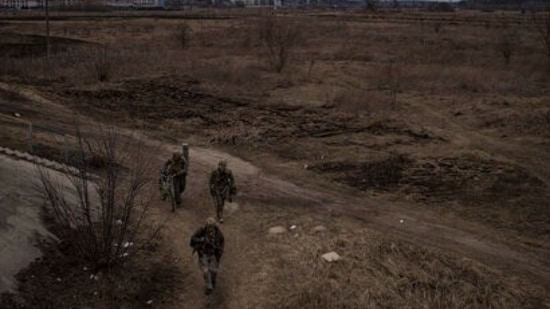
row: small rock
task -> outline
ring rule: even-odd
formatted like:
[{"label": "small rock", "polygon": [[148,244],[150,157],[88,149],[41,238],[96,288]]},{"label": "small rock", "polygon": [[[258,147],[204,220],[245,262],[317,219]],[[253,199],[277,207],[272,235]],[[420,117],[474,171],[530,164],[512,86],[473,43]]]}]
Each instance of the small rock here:
[{"label": "small rock", "polygon": [[153,302],[152,298],[150,301],[149,299],[146,303],[147,305],[151,305]]},{"label": "small rock", "polygon": [[296,229],[296,225],[292,225],[290,228],[290,230],[292,230]]},{"label": "small rock", "polygon": [[402,218],[400,221],[401,225],[404,221]]},{"label": "small rock", "polygon": [[22,116],[18,113],[16,112],[12,114],[14,115],[13,116],[17,117],[18,118]]},{"label": "small rock", "polygon": [[226,207],[225,205],[225,210],[227,211],[227,215],[229,216],[232,215],[239,210],[239,206],[238,203],[234,202],[230,202],[232,203],[227,203]]},{"label": "small rock", "polygon": [[60,282],[63,280],[61,278],[57,278],[57,281]]},{"label": "small rock", "polygon": [[308,167],[308,164],[304,164],[304,169],[308,169],[309,165]]},{"label": "small rock", "polygon": [[327,230],[325,226],[321,225],[314,227],[313,230],[315,232],[323,232]]},{"label": "small rock", "polygon": [[330,262],[334,262],[340,260],[341,260],[341,258],[336,252],[332,251],[333,252],[329,252],[322,255],[322,257],[325,261]]},{"label": "small rock", "polygon": [[286,232],[286,231],[285,227],[281,226],[276,226],[269,229],[269,234],[280,234]]}]

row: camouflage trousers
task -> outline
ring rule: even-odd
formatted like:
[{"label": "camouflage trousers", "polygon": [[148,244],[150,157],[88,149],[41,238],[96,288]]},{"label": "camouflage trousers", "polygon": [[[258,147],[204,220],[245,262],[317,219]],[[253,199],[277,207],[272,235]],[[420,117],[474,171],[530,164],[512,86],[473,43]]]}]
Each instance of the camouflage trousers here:
[{"label": "camouflage trousers", "polygon": [[179,204],[181,203],[181,195],[185,189],[186,185],[186,181],[185,174],[184,175],[180,175],[174,176],[173,181],[175,197],[176,203]]},{"label": "camouflage trousers", "polygon": [[212,193],[215,200],[216,206],[216,215],[218,220],[222,219],[223,217],[223,213],[225,201],[229,198],[230,192],[230,187],[226,186],[220,190],[219,189]]},{"label": "camouflage trousers", "polygon": [[185,189],[186,184],[186,180],[185,175],[181,175],[173,176],[165,174],[161,174],[160,181],[160,187],[161,193],[163,200],[170,196],[172,191],[173,193],[176,204],[181,204],[181,194]]},{"label": "camouflage trousers", "polygon": [[206,291],[210,293],[216,285],[216,281],[218,268],[218,260],[214,254],[201,254],[199,257],[199,265],[204,277]]}]

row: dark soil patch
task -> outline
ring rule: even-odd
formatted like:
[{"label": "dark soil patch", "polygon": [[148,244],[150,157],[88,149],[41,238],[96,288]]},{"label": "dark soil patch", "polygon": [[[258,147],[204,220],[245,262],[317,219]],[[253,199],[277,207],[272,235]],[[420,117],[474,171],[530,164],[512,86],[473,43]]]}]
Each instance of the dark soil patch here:
[{"label": "dark soil patch", "polygon": [[388,190],[396,188],[399,184],[403,175],[403,171],[410,165],[411,161],[403,156],[392,156],[382,160],[363,162],[330,162],[318,164],[311,167],[311,170],[322,174],[326,174],[335,181],[340,182],[361,190],[375,189],[380,190]]},{"label": "dark soil patch", "polygon": [[160,123],[166,120],[177,120],[183,124],[184,131],[178,133],[197,134],[204,136],[213,144],[232,145],[239,145],[265,143],[270,144],[304,138],[321,139],[361,132],[378,135],[389,134],[401,135],[418,140],[432,140],[431,136],[423,132],[417,132],[405,127],[394,121],[388,122],[375,121],[327,108],[310,108],[280,104],[274,105],[266,105],[241,98],[236,99],[216,96],[202,92],[198,81],[186,76],[164,76],[155,79],[129,80],[97,89],[76,89],[54,90],[55,100],[63,102],[74,109],[102,120],[109,119],[118,123],[132,123],[136,119],[142,120],[152,129],[158,129]]},{"label": "dark soil patch", "polygon": [[[85,262],[77,258],[74,249],[66,242],[54,243],[45,241],[40,244],[44,255],[16,276],[19,284],[15,293],[3,293],[0,297],[0,308],[20,308],[162,308],[174,300],[173,296],[179,291],[183,275],[172,259],[166,256],[157,256],[156,250],[137,251],[135,256],[119,267],[110,271],[96,272],[88,268]],[[151,299],[153,304],[147,304]]]},{"label": "dark soil patch", "polygon": [[484,160],[471,155],[467,155],[462,157],[435,159],[431,161],[417,162],[406,171],[402,184],[407,186],[410,192],[420,193],[433,201],[450,200],[456,200],[467,203],[485,203],[497,200],[506,200],[518,198],[527,193],[531,194],[542,190],[545,186],[542,181],[528,173],[525,169],[493,160]]},{"label": "dark soil patch", "polygon": [[[46,55],[46,37],[41,35],[33,35],[13,33],[0,33],[0,57],[22,58],[29,57],[37,57]],[[60,37],[51,36],[50,38],[51,50],[52,54],[65,51],[74,46],[85,44],[92,44],[85,41]]]},{"label": "dark soil patch", "polygon": [[486,222],[499,228],[514,230],[534,236],[550,237],[550,209],[547,205],[548,196],[546,185],[523,168],[494,160],[486,160],[470,155],[422,162],[417,162],[405,171],[401,183],[403,191],[412,195],[418,201],[441,207],[450,207],[448,202],[457,202],[461,207],[452,206],[457,213],[468,219]]},{"label": "dark soil patch", "polygon": [[550,110],[537,110],[539,111],[534,111],[521,115],[510,115],[504,118],[487,121],[484,123],[484,127],[499,129],[499,131],[504,131],[508,135],[514,136],[523,135],[545,136],[550,137]]}]

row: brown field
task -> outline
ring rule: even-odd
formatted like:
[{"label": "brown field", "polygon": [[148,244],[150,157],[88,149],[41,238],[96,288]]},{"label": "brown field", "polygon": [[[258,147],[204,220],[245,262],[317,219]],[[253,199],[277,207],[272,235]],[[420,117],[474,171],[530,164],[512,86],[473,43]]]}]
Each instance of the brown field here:
[{"label": "brown field", "polygon": [[[107,123],[141,132],[153,143],[167,144],[154,159],[159,165],[173,145],[186,141],[198,149],[184,206],[167,224],[155,263],[163,263],[156,284],[163,285],[162,272],[173,273],[169,261],[172,254],[182,278],[167,276],[166,285],[173,293],[152,293],[163,300],[151,306],[181,308],[550,308],[550,119],[550,60],[529,15],[512,12],[474,12],[436,13],[396,11],[375,14],[359,11],[286,11],[275,18],[262,11],[223,10],[184,14],[160,13],[125,16],[112,13],[90,17],[56,13],[52,22],[52,56],[48,62],[45,56],[43,22],[26,16],[0,16],[0,113],[18,112],[35,126],[33,152],[62,161],[63,136],[77,119],[91,130],[96,123]],[[201,283],[195,259],[187,248],[188,236],[211,210],[204,183],[208,171],[221,156],[227,156],[243,188],[237,199],[239,209],[223,228],[228,237],[228,254],[222,264],[220,290],[209,299],[201,295]],[[34,296],[30,290],[51,279],[45,270],[42,279],[24,280],[18,291],[31,307],[48,298],[54,308],[77,306],[138,308],[146,298],[133,285],[144,279],[132,276],[129,291],[98,288],[106,295],[95,302],[93,294],[83,293],[84,302],[61,296],[68,289],[55,289],[56,295]],[[0,145],[23,150],[27,149],[25,124],[0,117]],[[272,69],[264,37],[269,26],[281,35],[286,54],[281,72]],[[266,235],[270,226],[297,224],[297,230],[278,236]],[[345,259],[335,264],[324,263],[319,256],[334,249]],[[9,305],[18,297],[4,295],[2,301]],[[312,232],[319,223],[328,229],[323,233]]]}]

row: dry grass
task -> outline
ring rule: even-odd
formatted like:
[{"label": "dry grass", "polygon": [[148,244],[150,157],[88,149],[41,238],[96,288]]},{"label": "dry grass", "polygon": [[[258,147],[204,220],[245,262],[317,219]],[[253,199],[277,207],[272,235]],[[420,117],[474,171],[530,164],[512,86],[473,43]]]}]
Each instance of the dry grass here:
[{"label": "dry grass", "polygon": [[[263,284],[250,289],[260,298],[251,299],[247,308],[434,308],[543,308],[541,290],[523,283],[504,273],[494,271],[480,263],[396,240],[360,227],[360,223],[333,217],[329,219],[296,211],[285,214],[275,212],[278,207],[263,205],[261,213],[255,217],[256,227],[248,227],[259,242],[264,244],[259,247],[249,247],[248,259],[255,274],[249,279]],[[267,228],[277,225],[289,226],[297,225],[296,229],[281,235],[266,235]],[[321,259],[321,254],[335,250],[344,259],[335,263],[327,263]],[[328,229],[324,232],[314,232],[314,227],[321,224]]]},{"label": "dry grass", "polygon": [[[450,25],[435,33],[428,24],[368,23],[352,20],[325,20],[302,17],[288,20],[297,28],[301,28],[303,34],[293,51],[285,52],[286,62],[291,75],[301,70],[306,77],[295,86],[315,80],[320,80],[319,91],[323,89],[325,83],[344,81],[354,90],[388,83],[388,67],[393,59],[398,59],[392,71],[399,72],[399,88],[405,91],[428,91],[439,94],[460,93],[521,93],[532,91],[532,83],[548,81],[547,69],[532,64],[547,60],[537,41],[537,35],[526,23],[512,31],[499,27],[487,29],[474,25]],[[112,61],[117,65],[113,79],[161,74],[167,71],[186,71],[201,72],[202,68],[215,67],[222,72],[230,70],[232,76],[248,76],[248,78],[239,78],[232,84],[236,87],[246,82],[260,83],[263,90],[269,92],[272,73],[265,59],[269,54],[263,46],[256,19],[219,21],[211,20],[189,20],[185,32],[187,50],[181,51],[181,42],[173,42],[179,23],[168,20],[143,20],[126,21],[108,20],[83,28],[79,22],[55,23],[52,29],[53,34],[107,45],[112,53]],[[64,52],[54,58],[55,76],[60,76],[71,82],[84,82],[81,78],[76,79],[72,77],[90,75],[83,63],[94,59],[82,59],[78,52]],[[45,75],[40,58],[31,61],[5,58],[4,75]],[[23,33],[40,33],[33,23],[21,24],[14,23],[11,28]],[[218,85],[225,78],[213,73],[201,76],[203,84]],[[509,40],[513,40],[513,54],[506,65],[502,52],[511,51]],[[325,66],[331,73],[317,69]],[[96,78],[88,78],[88,83],[95,82]],[[356,71],[349,71],[348,66],[354,66]]]},{"label": "dry grass", "polygon": [[[435,161],[463,148],[473,147],[485,157],[494,155],[509,163],[514,160],[499,150],[484,148],[486,143],[468,139],[470,133],[485,134],[488,140],[516,145],[518,150],[544,151],[543,139],[548,136],[548,101],[550,76],[545,51],[541,49],[536,34],[521,17],[513,13],[486,15],[469,12],[450,14],[405,12],[392,14],[336,13],[331,17],[298,16],[293,19],[306,36],[289,55],[283,75],[275,73],[269,65],[257,31],[257,20],[253,17],[220,21],[212,20],[188,20],[191,30],[189,43],[184,50],[172,37],[178,21],[166,19],[106,20],[95,23],[70,21],[54,23],[52,33],[108,46],[114,67],[109,82],[99,86],[92,70],[93,59],[77,48],[57,53],[54,68],[46,75],[41,57],[21,59],[5,58],[4,79],[19,77],[21,82],[40,84],[45,80],[58,82],[49,91],[75,109],[101,117],[106,114],[115,115],[122,122],[143,121],[154,129],[164,130],[168,123],[177,123],[166,131],[200,141],[272,152],[284,163],[297,160],[297,166],[347,162],[334,171],[339,180],[368,180],[365,190],[371,191],[395,165],[371,164],[376,154],[410,154],[419,171],[426,173],[433,169],[422,165],[426,158]],[[291,214],[262,205],[262,209],[246,219],[262,227],[242,227],[257,237],[247,250],[251,282],[243,283],[242,302],[250,308],[361,308],[367,306],[374,308],[541,308],[538,290],[477,263],[386,238],[363,229],[358,224],[336,220],[325,221],[300,214]],[[419,205],[452,209],[464,218],[490,224],[506,237],[515,233],[547,241],[546,187],[534,192],[504,178],[486,182],[491,188],[481,187],[471,190],[473,177],[485,177],[484,169],[463,169],[460,162],[435,167],[416,188],[440,198],[433,203],[424,196],[416,201]],[[299,222],[299,236],[287,235],[272,239],[264,238],[266,228],[278,224],[288,225]],[[8,24],[2,29],[24,33],[41,33],[40,23]],[[328,264],[321,262],[318,255],[334,249],[344,256],[342,263]],[[329,227],[328,234],[313,234],[310,228],[321,222]],[[387,185],[393,198],[402,198],[401,192],[394,192],[396,180]],[[198,81],[191,86],[177,78],[187,74]],[[509,38],[515,43],[507,63],[503,50],[509,47]],[[502,26],[507,23],[515,25],[513,36]],[[428,118],[429,111],[441,114],[441,118]],[[398,126],[387,122],[391,119],[400,119]],[[546,166],[545,157],[540,157],[542,171]],[[229,102],[237,96],[242,105]],[[516,140],[502,140],[503,133]],[[374,176],[359,179],[365,173]],[[248,300],[250,293],[259,297]],[[529,141],[537,137],[538,144]]]}]

